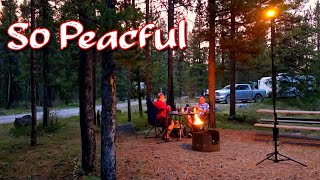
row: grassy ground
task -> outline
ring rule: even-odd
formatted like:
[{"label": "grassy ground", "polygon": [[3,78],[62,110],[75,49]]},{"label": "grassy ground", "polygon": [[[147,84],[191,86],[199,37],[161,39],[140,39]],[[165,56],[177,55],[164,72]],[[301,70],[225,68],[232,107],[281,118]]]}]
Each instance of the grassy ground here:
[{"label": "grassy ground", "polygon": [[[80,136],[79,117],[72,117],[70,118],[58,120],[58,123],[46,129],[42,129],[40,123],[38,129],[38,144],[36,148],[30,148],[30,127],[15,129],[12,124],[8,124],[0,125],[0,179],[14,178],[21,177],[26,178],[30,177],[56,179],[60,179],[65,178],[72,179],[83,175],[80,162],[81,153]],[[251,125],[244,124],[234,121],[229,122],[222,113],[220,116],[217,123],[218,127],[232,129],[252,129]],[[136,129],[142,131],[148,129],[146,114],[141,119],[137,113],[132,113],[132,122],[135,128]],[[117,123],[127,123],[127,113],[119,113],[117,116]],[[98,129],[97,132],[97,150],[99,150],[100,138]]]},{"label": "grassy ground", "polygon": [[0,109],[0,116],[11,115],[17,114],[21,114],[30,112],[30,109],[28,108],[15,108],[13,109]]},{"label": "grassy ground", "polygon": [[[54,131],[45,133],[44,130],[40,131],[38,127],[38,145],[35,149],[30,147],[30,140],[29,136],[30,128],[22,128],[19,130],[13,130],[12,125],[1,125],[0,130],[0,173],[0,179],[14,178],[19,177],[27,177],[31,176],[40,178],[44,175],[48,178],[53,179],[67,177],[72,178],[79,165],[80,144],[79,121],[77,117],[71,117],[73,118],[64,119],[59,122],[59,128]],[[59,174],[55,169],[59,168]]]},{"label": "grassy ground", "polygon": [[[30,148],[30,128],[14,129],[12,124],[0,125],[0,179],[4,179],[29,178],[33,177],[41,179],[75,179],[83,175],[81,168],[81,147],[80,136],[79,117],[72,117],[58,120],[58,123],[45,129],[41,129],[41,123],[38,128],[38,144],[36,148]],[[260,108],[272,108],[270,101],[264,103],[249,103],[249,109],[238,109],[236,118],[230,121],[228,114],[228,105],[219,105],[223,111],[216,113],[217,128],[242,130],[255,129],[253,124],[262,116],[254,112]],[[146,130],[148,127],[146,114],[144,113],[141,119],[138,113],[132,113],[132,122],[136,130],[141,131]],[[117,113],[117,124],[127,123],[127,113]],[[97,128],[96,140],[97,144],[97,156],[100,157],[100,140],[99,129]],[[177,103],[182,105],[186,103],[196,102],[196,100],[190,101],[185,100]],[[94,179],[95,174],[91,177],[87,177],[84,179]],[[270,129],[264,129],[262,130],[270,132]]]}]

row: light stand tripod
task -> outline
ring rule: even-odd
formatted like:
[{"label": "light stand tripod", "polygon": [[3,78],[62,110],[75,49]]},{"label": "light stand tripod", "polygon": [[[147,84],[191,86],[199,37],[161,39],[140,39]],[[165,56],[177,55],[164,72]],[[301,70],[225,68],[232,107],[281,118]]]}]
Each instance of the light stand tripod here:
[{"label": "light stand tripod", "polygon": [[[271,160],[275,162],[290,160],[299,164],[303,166],[307,167],[306,165],[295,160],[291,158],[279,153],[278,150],[277,146],[278,146],[277,142],[278,140],[279,130],[277,126],[278,125],[276,109],[276,75],[274,61],[274,55],[273,48],[274,44],[275,26],[275,20],[274,16],[271,20],[271,50],[272,70],[272,90],[273,110],[274,124],[273,131],[274,151],[274,152],[267,154],[267,157],[256,164],[257,165],[258,165],[266,160]],[[278,157],[280,156],[286,159],[279,159]],[[274,159],[271,158],[274,156]]]}]

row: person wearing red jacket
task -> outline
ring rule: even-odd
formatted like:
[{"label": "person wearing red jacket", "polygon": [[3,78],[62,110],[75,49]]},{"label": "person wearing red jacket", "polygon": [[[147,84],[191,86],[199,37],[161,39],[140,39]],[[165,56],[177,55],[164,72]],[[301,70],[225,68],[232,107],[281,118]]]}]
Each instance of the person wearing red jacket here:
[{"label": "person wearing red jacket", "polygon": [[160,93],[159,92],[157,101],[154,102],[154,106],[158,109],[157,118],[160,122],[162,126],[162,127],[166,129],[165,140],[169,140],[171,131],[174,127],[174,122],[170,119],[171,107],[166,105],[165,100],[165,95],[162,93]]}]

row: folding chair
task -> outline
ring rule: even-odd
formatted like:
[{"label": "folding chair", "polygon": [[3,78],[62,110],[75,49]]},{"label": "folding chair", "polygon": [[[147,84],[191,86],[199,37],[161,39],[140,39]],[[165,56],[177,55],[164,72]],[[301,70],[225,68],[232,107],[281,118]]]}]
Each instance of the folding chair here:
[{"label": "folding chair", "polygon": [[146,135],[145,138],[151,138],[153,137],[149,137],[149,133],[150,134],[153,129],[155,133],[154,139],[155,138],[159,137],[163,135],[164,131],[161,124],[162,124],[157,118],[158,109],[154,106],[150,98],[148,96],[146,99],[147,107],[147,109],[148,123],[152,126]]}]

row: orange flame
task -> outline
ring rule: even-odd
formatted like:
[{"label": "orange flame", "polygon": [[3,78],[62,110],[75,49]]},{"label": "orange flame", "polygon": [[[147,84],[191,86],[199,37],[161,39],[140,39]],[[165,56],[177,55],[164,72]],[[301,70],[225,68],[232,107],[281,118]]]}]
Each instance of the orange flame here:
[{"label": "orange flame", "polygon": [[194,116],[195,120],[193,124],[196,125],[202,125],[203,123],[199,117],[198,114],[195,114]]}]

